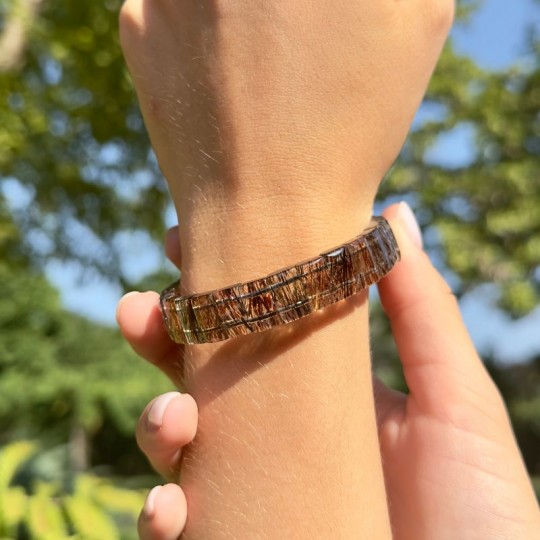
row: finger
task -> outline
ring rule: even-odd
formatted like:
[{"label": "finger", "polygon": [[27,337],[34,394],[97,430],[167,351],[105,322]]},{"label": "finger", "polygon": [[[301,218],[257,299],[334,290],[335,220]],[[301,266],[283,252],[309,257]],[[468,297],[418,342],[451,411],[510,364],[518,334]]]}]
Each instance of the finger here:
[{"label": "finger", "polygon": [[138,532],[140,540],[178,540],[185,526],[187,517],[187,504],[185,496],[181,488],[175,484],[169,484],[162,486],[158,486],[151,490],[148,495],[138,521]]},{"label": "finger", "polygon": [[394,414],[399,416],[403,414],[404,407],[406,402],[406,396],[402,393],[394,390],[386,386],[377,376],[373,375],[372,379],[377,425],[380,427],[385,424],[389,417]]},{"label": "finger", "polygon": [[163,322],[159,302],[159,295],[153,291],[143,293],[130,293],[124,296],[118,304],[116,316],[122,334],[137,354],[156,366],[162,371],[179,387],[182,382],[182,369],[183,347],[176,344],[169,338]]},{"label": "finger", "polygon": [[197,430],[198,412],[195,400],[188,394],[181,394],[177,392],[169,392],[158,397],[151,401],[140,416],[136,430],[136,437],[138,445],[145,454],[154,468],[165,478],[172,480],[177,480],[182,447],[190,443],[193,439]]},{"label": "finger", "polygon": [[165,254],[178,269],[182,268],[181,267],[181,251],[179,237],[178,226],[170,228],[166,233],[165,238]]},{"label": "finger", "polygon": [[438,411],[451,409],[462,398],[474,396],[492,401],[498,394],[475,349],[462,319],[456,299],[442,277],[435,269],[421,247],[421,233],[410,209],[404,202],[389,208],[384,214],[391,224],[401,250],[402,258],[391,273],[379,285],[380,296],[385,311],[389,317],[403,367],[405,378],[415,403],[425,411]]}]

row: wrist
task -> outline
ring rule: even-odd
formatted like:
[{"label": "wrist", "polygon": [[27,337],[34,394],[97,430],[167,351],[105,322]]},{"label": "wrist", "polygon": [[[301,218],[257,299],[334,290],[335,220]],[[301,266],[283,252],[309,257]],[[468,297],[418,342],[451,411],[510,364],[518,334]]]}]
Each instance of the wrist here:
[{"label": "wrist", "polygon": [[185,292],[202,292],[261,277],[275,271],[302,261],[351,240],[363,231],[369,222],[372,214],[372,201],[341,197],[335,193],[317,197],[284,193],[276,190],[271,196],[255,195],[255,189],[248,195],[216,193],[211,196],[183,206],[179,209],[180,241],[183,255],[182,274],[182,284]]}]

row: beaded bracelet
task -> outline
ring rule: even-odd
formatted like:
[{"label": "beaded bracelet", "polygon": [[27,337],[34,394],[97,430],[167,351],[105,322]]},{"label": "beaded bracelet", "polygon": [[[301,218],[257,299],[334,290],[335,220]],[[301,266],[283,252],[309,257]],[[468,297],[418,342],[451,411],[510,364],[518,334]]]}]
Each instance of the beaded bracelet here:
[{"label": "beaded bracelet", "polygon": [[289,323],[359,292],[380,280],[391,270],[400,257],[398,245],[388,222],[382,217],[373,217],[369,226],[354,240],[325,252],[314,258],[272,273],[262,278],[209,292],[186,295],[180,295],[180,280],[162,292],[160,299],[163,318],[169,334],[173,341],[184,344],[197,344],[215,342],[268,329]]}]

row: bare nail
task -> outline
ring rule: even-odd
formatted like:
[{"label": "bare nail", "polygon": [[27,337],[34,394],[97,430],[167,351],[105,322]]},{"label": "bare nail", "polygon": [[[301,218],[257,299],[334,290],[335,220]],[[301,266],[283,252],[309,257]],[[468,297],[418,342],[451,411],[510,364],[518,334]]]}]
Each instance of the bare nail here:
[{"label": "bare nail", "polygon": [[162,487],[163,486],[155,486],[149,493],[144,504],[143,509],[143,514],[146,519],[150,519],[154,517],[155,511],[155,500],[158,494]]},{"label": "bare nail", "polygon": [[159,429],[162,427],[164,415],[167,407],[170,402],[177,397],[181,395],[179,392],[170,392],[160,396],[154,400],[147,414],[147,424],[149,428],[154,430]]},{"label": "bare nail", "polygon": [[418,223],[414,214],[407,202],[403,201],[399,203],[398,215],[402,223],[405,227],[412,241],[421,249],[423,248],[423,244],[422,233]]}]

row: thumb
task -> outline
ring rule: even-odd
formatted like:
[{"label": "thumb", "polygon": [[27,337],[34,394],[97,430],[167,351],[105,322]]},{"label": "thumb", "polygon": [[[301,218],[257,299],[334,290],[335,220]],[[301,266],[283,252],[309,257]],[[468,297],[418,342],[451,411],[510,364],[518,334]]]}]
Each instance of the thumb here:
[{"label": "thumb", "polygon": [[384,309],[391,322],[392,329],[403,367],[404,374],[413,403],[424,413],[443,414],[455,411],[456,403],[471,403],[471,399],[487,399],[489,403],[501,403],[498,392],[477,353],[462,319],[456,299],[445,281],[432,265],[428,257],[422,249],[421,233],[410,207],[403,202],[387,209],[384,214],[393,230],[401,250],[401,260],[394,269],[379,285],[379,292]]}]

